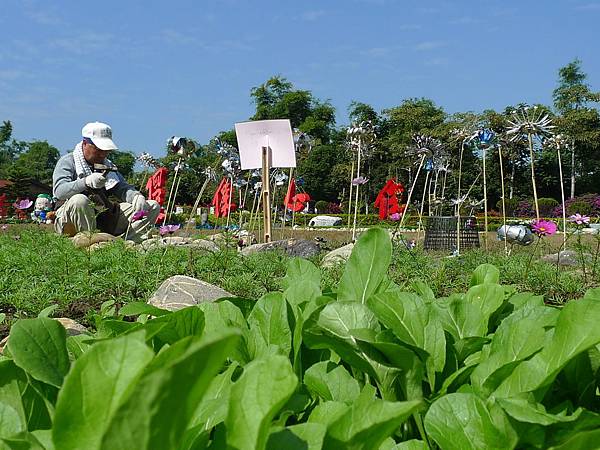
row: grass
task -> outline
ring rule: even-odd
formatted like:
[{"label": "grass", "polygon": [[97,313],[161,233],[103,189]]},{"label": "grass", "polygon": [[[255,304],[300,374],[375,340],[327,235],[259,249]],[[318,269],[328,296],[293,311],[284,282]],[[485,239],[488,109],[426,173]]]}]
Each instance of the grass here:
[{"label": "grass", "polygon": [[[98,309],[103,302],[114,299],[119,305],[133,301],[146,301],[165,278],[178,274],[191,276],[217,285],[236,296],[255,299],[267,292],[280,289],[289,257],[277,252],[262,253],[244,257],[232,250],[224,250],[214,253],[175,247],[151,250],[145,253],[129,248],[119,241],[92,252],[75,248],[68,239],[34,227],[12,227],[0,234],[0,311],[7,314],[7,322],[0,326],[0,337],[6,334],[8,325],[14,318],[35,316],[45,307],[55,304],[59,306],[54,315],[70,317],[86,323],[89,312]],[[490,241],[490,252],[479,249],[467,251],[459,257],[448,257],[446,253],[438,253],[395,249],[389,274],[393,281],[410,289],[410,283],[417,278],[427,282],[438,298],[468,289],[471,272],[481,263],[495,264],[500,270],[502,283],[514,285],[520,291],[530,291],[544,296],[548,303],[559,304],[581,297],[586,289],[598,286],[600,279],[599,270],[588,267],[585,280],[581,269],[571,268],[556,270],[555,265],[539,262],[535,257],[529,267],[530,257],[533,247],[515,248],[511,257],[504,257],[502,244]],[[342,267],[323,270],[323,290],[335,288],[343,271]],[[316,230],[312,236],[305,232],[299,237],[308,238],[325,235],[330,246],[334,247],[344,242],[347,236],[327,234]],[[544,254],[557,250],[560,240],[544,240],[537,250]],[[596,248],[596,239],[583,242],[593,254]],[[320,263],[322,255],[314,258],[316,264]]]}]

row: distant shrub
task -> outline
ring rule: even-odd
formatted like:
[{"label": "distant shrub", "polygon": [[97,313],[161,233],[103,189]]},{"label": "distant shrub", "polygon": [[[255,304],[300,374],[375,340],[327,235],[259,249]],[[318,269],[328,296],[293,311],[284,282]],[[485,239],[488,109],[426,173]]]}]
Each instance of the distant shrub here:
[{"label": "distant shrub", "polygon": [[[519,199],[517,198],[507,198],[504,202],[505,209],[506,213],[507,216],[511,216],[515,215],[515,211],[516,211],[519,203]],[[496,207],[501,214],[502,212],[502,200],[500,200],[496,203]]]},{"label": "distant shrub", "polygon": [[526,200],[522,200],[518,202],[517,207],[515,210],[515,214],[513,215],[520,217],[533,217],[535,216],[535,212],[534,207],[531,202],[530,202]]},{"label": "distant shrub", "polygon": [[330,202],[327,204],[326,211],[329,214],[341,214],[342,212],[341,206],[333,202]]},{"label": "distant shrub", "polygon": [[545,217],[549,217],[553,216],[554,210],[560,203],[556,200],[552,198],[538,198],[538,204],[541,216]]},{"label": "distant shrub", "polygon": [[315,203],[315,207],[318,213],[326,213],[329,204],[328,202],[323,200],[320,200]]}]

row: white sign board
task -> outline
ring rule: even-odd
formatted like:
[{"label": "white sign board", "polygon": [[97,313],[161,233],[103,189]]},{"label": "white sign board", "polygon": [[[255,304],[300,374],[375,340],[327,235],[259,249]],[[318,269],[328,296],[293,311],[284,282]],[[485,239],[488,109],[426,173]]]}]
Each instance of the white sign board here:
[{"label": "white sign board", "polygon": [[236,123],[235,127],[240,155],[241,169],[245,170],[252,169],[262,168],[262,147],[270,147],[271,151],[271,156],[270,167],[296,167],[295,148],[291,126],[289,119],[252,121]]}]

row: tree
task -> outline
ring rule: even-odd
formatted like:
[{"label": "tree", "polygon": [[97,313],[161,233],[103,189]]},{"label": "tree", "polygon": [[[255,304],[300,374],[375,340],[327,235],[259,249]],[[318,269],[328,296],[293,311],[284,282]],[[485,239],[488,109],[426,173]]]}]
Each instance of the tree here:
[{"label": "tree", "polygon": [[52,176],[54,168],[60,156],[59,150],[45,141],[35,141],[28,144],[28,148],[17,157],[11,169],[12,174],[11,178],[31,178],[46,184],[52,185]]},{"label": "tree", "polygon": [[578,174],[583,174],[589,183],[589,177],[598,178],[599,167],[598,156],[600,152],[600,116],[597,109],[587,106],[591,102],[600,102],[600,92],[592,92],[590,87],[585,82],[587,76],[581,68],[581,61],[576,59],[567,65],[559,69],[559,84],[553,93],[554,107],[562,115],[557,120],[559,130],[572,138],[571,155],[571,198],[575,197],[575,190],[576,178]]},{"label": "tree", "polygon": [[133,172],[134,166],[136,161],[135,156],[132,152],[128,151],[119,151],[115,150],[110,153],[109,157],[110,161],[114,163],[124,178],[129,179],[133,176]]},{"label": "tree", "polygon": [[310,91],[294,89],[293,84],[280,76],[274,76],[260,86],[252,88],[251,95],[256,106],[256,111],[252,119],[257,120],[280,119],[290,119],[291,126],[308,134],[315,139],[323,143],[329,143],[335,123],[335,110],[328,101],[323,102],[315,99]]}]

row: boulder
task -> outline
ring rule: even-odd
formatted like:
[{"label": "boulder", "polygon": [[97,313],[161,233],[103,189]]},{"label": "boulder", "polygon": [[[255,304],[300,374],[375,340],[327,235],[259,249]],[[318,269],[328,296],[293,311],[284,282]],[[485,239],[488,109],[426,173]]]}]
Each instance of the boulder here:
[{"label": "boulder", "polygon": [[105,242],[111,242],[119,238],[110,234],[101,232],[95,233],[85,232],[81,232],[70,238],[76,248],[87,248],[94,244]]},{"label": "boulder", "polygon": [[351,243],[334,250],[325,255],[322,261],[321,266],[325,268],[333,267],[339,264],[344,264],[349,258],[354,247],[354,243]]},{"label": "boulder", "polygon": [[320,215],[313,218],[309,221],[309,227],[327,227],[338,226],[342,225],[342,218],[333,216]]},{"label": "boulder", "polygon": [[[544,255],[541,259],[542,261],[554,264],[558,263],[561,266],[581,266],[581,256],[578,251],[568,250],[564,250],[559,253]],[[592,256],[585,252],[584,257],[586,261],[591,261]]]},{"label": "boulder", "polygon": [[319,244],[313,241],[292,238],[266,243],[256,244],[246,247],[241,251],[242,255],[247,256],[255,253],[278,250],[285,252],[289,256],[306,258],[314,256],[320,252],[320,248]]},{"label": "boulder", "polygon": [[179,275],[176,275],[165,280],[148,301],[149,304],[159,308],[174,311],[206,302],[212,302],[220,298],[227,297],[232,297],[233,295],[217,286],[191,277]]}]

